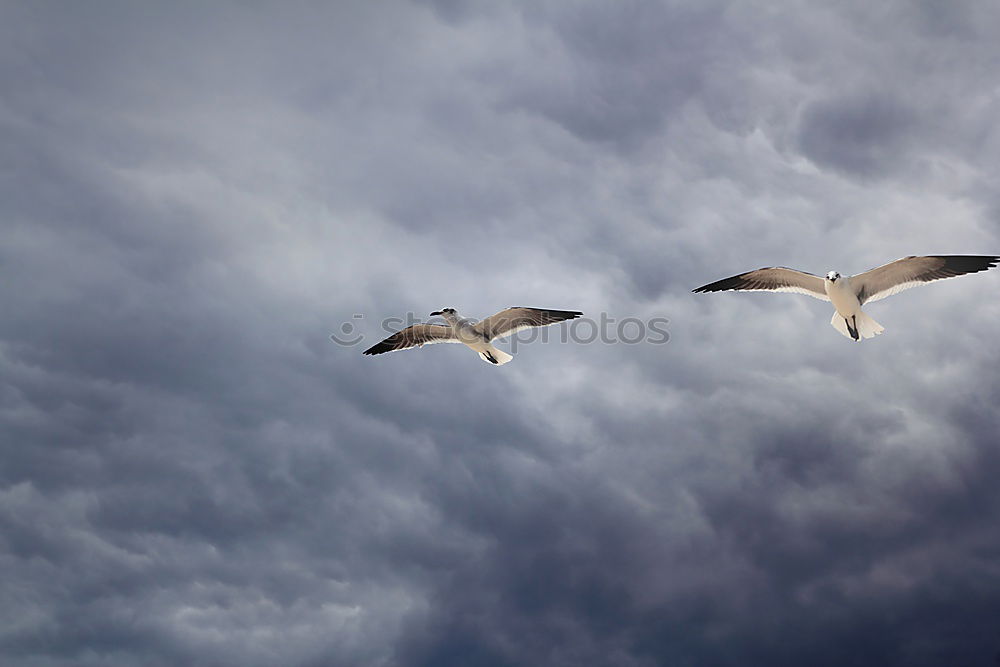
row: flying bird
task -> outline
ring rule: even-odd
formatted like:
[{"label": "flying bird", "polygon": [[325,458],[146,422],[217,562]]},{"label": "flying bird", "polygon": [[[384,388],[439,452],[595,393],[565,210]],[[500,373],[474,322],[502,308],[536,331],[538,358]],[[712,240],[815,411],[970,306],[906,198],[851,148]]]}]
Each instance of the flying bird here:
[{"label": "flying bird", "polygon": [[800,293],[831,302],[836,310],[830,324],[840,333],[857,341],[881,334],[885,329],[861,309],[863,305],[898,293],[906,289],[934,281],[982,271],[995,267],[1000,260],[997,256],[949,255],[909,256],[853,276],[844,277],[836,271],[827,272],[826,278],[784,267],[763,268],[734,276],[696,288],[693,292],[698,293],[724,291],[753,291],[757,290]]},{"label": "flying bird", "polygon": [[497,365],[505,364],[513,359],[511,355],[493,346],[492,341],[528,328],[544,326],[580,317],[583,312],[522,307],[512,307],[490,316],[477,323],[472,320],[461,318],[453,307],[433,312],[430,316],[441,316],[447,321],[447,325],[433,324],[416,324],[394,334],[363,352],[366,356],[437,343],[461,343],[477,352],[484,361]]}]

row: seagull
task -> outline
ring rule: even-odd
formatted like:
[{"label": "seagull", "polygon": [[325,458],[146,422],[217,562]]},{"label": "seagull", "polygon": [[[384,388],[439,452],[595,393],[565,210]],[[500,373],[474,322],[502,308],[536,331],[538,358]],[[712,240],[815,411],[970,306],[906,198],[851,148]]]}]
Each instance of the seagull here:
[{"label": "seagull", "polygon": [[860,309],[863,305],[898,293],[906,289],[934,281],[987,270],[996,266],[1000,256],[951,255],[909,256],[853,276],[843,277],[836,271],[827,272],[826,278],[784,267],[770,267],[744,273],[696,288],[692,292],[699,293],[733,290],[738,291],[762,290],[805,294],[832,303],[835,309],[831,324],[838,332],[856,341],[881,334],[885,329]]},{"label": "seagull", "polygon": [[513,356],[493,346],[491,342],[496,339],[506,337],[525,329],[543,326],[580,317],[583,312],[522,307],[511,307],[488,317],[477,323],[472,320],[461,318],[453,307],[433,312],[430,316],[441,316],[447,321],[447,325],[433,324],[416,324],[394,334],[363,352],[364,355],[374,355],[437,343],[461,343],[477,352],[484,361],[496,365],[502,365],[512,360]]}]

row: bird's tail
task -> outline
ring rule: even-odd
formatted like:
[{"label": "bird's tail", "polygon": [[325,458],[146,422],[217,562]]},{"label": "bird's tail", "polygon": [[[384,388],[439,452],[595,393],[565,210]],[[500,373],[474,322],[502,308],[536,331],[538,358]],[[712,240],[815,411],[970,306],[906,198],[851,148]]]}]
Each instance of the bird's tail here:
[{"label": "bird's tail", "polygon": [[872,318],[859,309],[856,314],[850,318],[850,322],[838,313],[836,311],[831,320],[831,325],[844,336],[856,340],[863,338],[871,338],[883,332],[884,328]]},{"label": "bird's tail", "polygon": [[871,338],[882,333],[885,329],[879,323],[862,311],[859,310],[856,317],[856,331],[864,338]]},{"label": "bird's tail", "polygon": [[513,358],[513,356],[491,345],[487,350],[479,353],[481,358],[487,362],[496,365],[502,365],[510,362]]}]

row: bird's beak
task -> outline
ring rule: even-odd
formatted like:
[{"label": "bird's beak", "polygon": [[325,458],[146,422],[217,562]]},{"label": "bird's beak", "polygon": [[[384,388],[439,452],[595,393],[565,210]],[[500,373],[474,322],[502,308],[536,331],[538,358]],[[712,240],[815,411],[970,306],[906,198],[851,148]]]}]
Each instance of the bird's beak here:
[{"label": "bird's beak", "polygon": [[431,313],[430,312],[430,316],[436,316],[444,314],[441,312],[443,311],[436,311]]}]

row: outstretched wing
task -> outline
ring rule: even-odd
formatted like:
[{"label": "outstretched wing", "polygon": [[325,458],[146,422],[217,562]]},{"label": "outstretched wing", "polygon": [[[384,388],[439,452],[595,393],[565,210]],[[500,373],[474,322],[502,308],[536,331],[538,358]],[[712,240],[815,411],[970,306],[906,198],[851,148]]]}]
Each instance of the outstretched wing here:
[{"label": "outstretched wing", "polygon": [[694,293],[701,293],[733,290],[738,291],[766,291],[787,292],[805,294],[821,300],[829,301],[822,278],[811,274],[783,267],[763,268],[720,280],[694,289]]},{"label": "outstretched wing", "polygon": [[364,355],[374,355],[421,346],[426,344],[443,343],[461,343],[454,335],[451,327],[437,324],[416,324],[392,335],[363,352]]},{"label": "outstretched wing", "polygon": [[583,312],[577,311],[554,310],[524,307],[512,307],[499,312],[486,318],[475,325],[475,329],[481,333],[489,340],[509,336],[524,329],[543,326],[580,317]]},{"label": "outstretched wing", "polygon": [[944,255],[940,256],[914,256],[906,257],[849,278],[861,304],[882,299],[907,289],[933,281],[984,271],[995,266],[1000,260],[999,256]]}]

